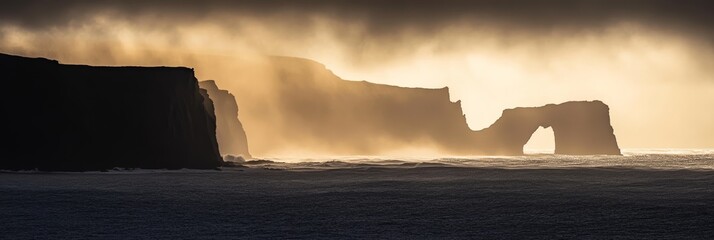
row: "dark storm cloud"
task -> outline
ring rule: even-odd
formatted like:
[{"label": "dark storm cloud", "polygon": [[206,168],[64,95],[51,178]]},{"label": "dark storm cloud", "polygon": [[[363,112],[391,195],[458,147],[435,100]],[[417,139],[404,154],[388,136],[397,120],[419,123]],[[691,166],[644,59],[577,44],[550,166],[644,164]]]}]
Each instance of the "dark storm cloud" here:
[{"label": "dark storm cloud", "polygon": [[217,13],[271,17],[291,17],[298,23],[306,16],[317,14],[326,16],[338,22],[363,22],[372,34],[388,34],[400,29],[409,28],[422,31],[429,31],[441,28],[455,21],[477,24],[489,23],[498,23],[506,27],[515,27],[535,30],[553,28],[595,28],[621,21],[630,21],[699,33],[710,32],[714,21],[714,2],[702,0],[607,0],[603,1],[589,0],[481,0],[470,1],[458,0],[435,1],[413,0],[369,0],[357,1],[335,0],[314,0],[310,1],[290,0],[266,1],[188,1],[136,0],[115,1],[103,0],[66,0],[62,1],[48,0],[24,0],[20,1],[2,1],[0,9],[0,22],[14,24],[29,28],[46,28],[81,22],[88,17],[101,13],[131,20],[135,17],[151,17],[155,19],[163,19],[169,24],[205,20]]}]

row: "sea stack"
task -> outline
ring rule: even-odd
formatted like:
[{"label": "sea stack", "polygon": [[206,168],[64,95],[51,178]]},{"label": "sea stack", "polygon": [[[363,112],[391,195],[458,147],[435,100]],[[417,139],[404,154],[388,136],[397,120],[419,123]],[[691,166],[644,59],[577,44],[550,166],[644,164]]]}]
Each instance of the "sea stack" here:
[{"label": "sea stack", "polygon": [[609,107],[601,101],[574,101],[560,104],[550,104],[540,107],[524,107],[504,110],[502,115],[491,127],[475,132],[475,138],[485,153],[501,155],[523,155],[523,147],[528,141],[533,133],[540,127],[553,129],[555,141],[555,154],[580,155],[621,155],[613,129],[610,124]]},{"label": "sea stack", "polygon": [[220,152],[223,155],[241,156],[244,158],[251,158],[248,148],[248,144],[246,134],[242,124],[239,119],[239,108],[234,96],[226,90],[219,89],[214,80],[200,81],[199,86],[205,90],[208,98],[207,101],[212,101],[212,106],[215,107],[216,129],[216,135],[219,146]]}]

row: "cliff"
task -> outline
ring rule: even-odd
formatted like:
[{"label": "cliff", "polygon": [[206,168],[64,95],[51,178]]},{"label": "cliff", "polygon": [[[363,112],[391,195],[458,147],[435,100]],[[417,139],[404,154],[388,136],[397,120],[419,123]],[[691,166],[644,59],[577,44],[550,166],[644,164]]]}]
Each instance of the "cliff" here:
[{"label": "cliff", "polygon": [[444,154],[467,155],[471,154],[518,155],[523,154],[523,146],[538,127],[553,126],[556,137],[556,154],[620,154],[610,125],[608,107],[600,102],[578,102],[534,108],[520,108],[504,111],[504,116],[489,128],[479,131],[472,131],[468,126],[459,101],[451,102],[448,88],[432,89],[398,87],[361,81],[343,80],[325,68],[322,64],[306,59],[283,57],[273,57],[262,63],[252,65],[234,73],[235,80],[225,84],[241,104],[241,119],[251,145],[251,153],[258,155],[309,153],[348,155],[371,155],[388,153],[404,149],[409,150],[434,149]]},{"label": "cliff", "polygon": [[243,156],[245,158],[251,158],[248,147],[246,134],[240,121],[238,115],[238,106],[234,97],[229,91],[219,89],[214,80],[208,80],[199,82],[201,89],[206,95],[205,97],[206,101],[212,101],[211,107],[215,107],[216,129],[216,135],[219,146],[220,152],[223,155]]},{"label": "cliff", "polygon": [[4,116],[1,125],[3,142],[0,146],[0,169],[30,169],[70,171],[101,170],[117,167],[124,168],[197,168],[201,169],[216,168],[222,164],[215,136],[215,124],[210,113],[206,108],[192,69],[161,67],[97,67],[78,65],[64,65],[52,60],[36,58],[27,58],[0,54],[0,72],[3,76],[4,92],[0,96],[0,102]]},{"label": "cliff", "polygon": [[[273,57],[263,65],[251,67],[251,73],[256,77],[236,77],[233,82],[223,78],[220,83],[233,93],[241,106],[241,121],[248,135],[252,155],[296,154],[373,155],[408,148],[431,148],[442,149],[446,152],[465,152],[474,147],[468,143],[470,130],[462,113],[460,102],[451,102],[448,88],[432,89],[408,88],[358,81],[347,81],[336,76],[321,64],[310,60],[285,57]],[[257,72],[266,73],[260,76]]]},{"label": "cliff", "polygon": [[586,155],[604,154],[611,155],[617,155],[621,154],[610,122],[609,107],[601,101],[580,101],[578,102],[568,102],[556,105],[551,104],[540,107],[518,108],[504,110],[502,116],[490,127],[474,133],[475,140],[481,151],[488,154],[509,155],[518,155],[523,154],[523,147],[528,141],[533,133],[540,127],[552,127],[555,140],[555,154]]}]

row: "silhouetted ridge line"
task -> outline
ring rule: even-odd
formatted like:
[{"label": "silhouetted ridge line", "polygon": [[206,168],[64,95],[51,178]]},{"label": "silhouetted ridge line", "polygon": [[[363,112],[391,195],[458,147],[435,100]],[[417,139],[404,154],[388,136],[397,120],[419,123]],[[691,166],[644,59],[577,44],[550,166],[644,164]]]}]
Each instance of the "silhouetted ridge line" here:
[{"label": "silhouetted ridge line", "polygon": [[165,168],[169,169],[188,168],[207,169],[219,167],[222,163],[215,136],[215,124],[210,105],[205,105],[192,69],[179,67],[96,67],[81,65],[64,65],[52,60],[37,58],[29,58],[0,54],[0,70],[7,90],[0,99],[5,115],[0,126],[4,143],[0,147],[0,169],[30,169],[70,171],[101,170],[115,168]]},{"label": "silhouetted ridge line", "polygon": [[[523,146],[539,126],[554,126],[557,154],[620,154],[610,123],[608,107],[601,102],[572,102],[535,108],[521,108],[504,111],[504,116],[490,128],[475,132],[468,127],[459,101],[451,102],[448,88],[431,89],[402,87],[359,81],[343,80],[315,61],[291,57],[271,57],[264,63],[251,66],[251,71],[266,73],[261,75],[235,79],[230,90],[241,104],[241,121],[246,129],[253,154],[261,155],[276,152],[290,152],[295,149],[321,153],[341,155],[377,155],[401,149],[435,149],[444,154],[467,155],[523,155]],[[264,94],[254,94],[256,87]]]},{"label": "silhouetted ridge line", "polygon": [[468,142],[468,128],[459,102],[451,102],[448,89],[409,88],[359,81],[347,81],[339,78],[321,64],[311,60],[289,57],[271,57],[265,62],[250,69],[254,72],[266,73],[255,78],[237,78],[230,84],[226,84],[241,105],[241,121],[247,132],[252,154],[260,156],[278,152],[287,153],[304,150],[321,154],[350,155],[378,155],[391,150],[413,147],[433,146],[454,151],[465,151],[473,147]]}]

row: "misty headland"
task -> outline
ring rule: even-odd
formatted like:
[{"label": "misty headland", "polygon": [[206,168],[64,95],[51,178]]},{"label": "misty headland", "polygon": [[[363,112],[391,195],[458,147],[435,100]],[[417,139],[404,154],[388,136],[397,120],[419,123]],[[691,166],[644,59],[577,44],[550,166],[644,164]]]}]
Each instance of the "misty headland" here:
[{"label": "misty headland", "polygon": [[[242,91],[238,82],[227,92],[214,81],[198,81],[189,67],[98,67],[62,64],[53,60],[4,55],[0,56],[0,68],[14,89],[29,89],[3,95],[3,108],[23,118],[4,119],[4,137],[15,140],[3,145],[2,169],[0,175],[0,217],[12,220],[0,228],[10,238],[79,238],[90,236],[112,239],[169,237],[272,238],[350,239],[357,238],[480,238],[557,237],[630,238],[653,237],[707,239],[713,235],[708,202],[714,200],[709,187],[714,181],[714,151],[621,152],[610,123],[609,107],[601,101],[578,101],[504,110],[502,116],[488,128],[475,131],[468,127],[459,102],[450,102],[449,89],[408,88],[339,79],[320,64],[304,59],[277,57],[264,66],[274,74],[242,84],[253,86]],[[552,127],[556,154],[525,154],[523,147],[538,128]],[[252,159],[253,155],[287,147],[293,151],[301,149],[351,156],[325,158],[297,156],[291,159],[273,157]],[[409,157],[361,156],[407,147],[431,148],[446,154],[436,158],[416,155]],[[259,135],[278,144],[261,146],[261,141],[250,142]],[[86,171],[81,173],[49,173],[45,171]],[[467,153],[493,156],[450,156]],[[53,116],[53,121],[47,124],[45,116]]]},{"label": "misty headland", "polygon": [[[17,170],[105,170],[113,168],[213,168],[224,165],[219,156],[231,154],[250,158],[249,145],[255,147],[252,152],[265,155],[272,149],[326,153],[336,155],[377,155],[409,148],[432,149],[445,155],[523,155],[523,147],[539,127],[552,127],[555,135],[555,153],[583,155],[620,154],[610,121],[608,106],[601,102],[571,102],[534,108],[507,109],[491,127],[477,131],[469,129],[459,103],[450,103],[448,89],[431,89],[409,88],[342,80],[318,64],[304,59],[276,58],[268,65],[275,68],[271,77],[238,81],[235,96],[220,88],[211,80],[199,84],[189,68],[97,67],[61,64],[47,59],[0,55],[0,71],[5,73],[12,89],[28,89],[33,91],[3,95],[4,108],[25,118],[9,119],[3,125],[8,143],[2,146],[2,168]],[[41,123],[42,116],[54,116],[52,124]],[[236,100],[242,105],[240,117]],[[23,97],[31,101],[11,101]],[[34,148],[35,155],[25,156]]]},{"label": "misty headland", "polygon": [[386,1],[310,0],[238,1],[88,0],[7,0],[0,3],[0,110],[0,239],[537,239],[714,239],[714,123],[714,23],[712,2],[700,0],[502,0]]}]

